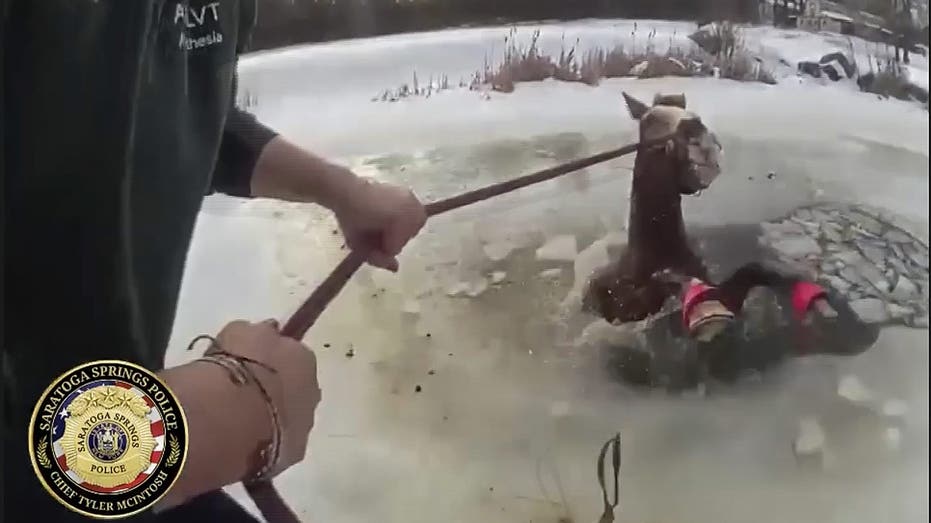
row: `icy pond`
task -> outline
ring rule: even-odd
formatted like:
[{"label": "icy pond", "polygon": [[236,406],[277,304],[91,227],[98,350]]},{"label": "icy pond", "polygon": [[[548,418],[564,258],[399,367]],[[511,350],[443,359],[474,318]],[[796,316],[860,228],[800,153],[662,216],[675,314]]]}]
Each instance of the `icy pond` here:
[{"label": "icy pond", "polygon": [[[580,285],[577,271],[609,254],[625,233],[631,156],[431,220],[403,255],[398,276],[363,268],[304,340],[317,353],[323,398],[306,460],[275,481],[305,521],[411,523],[596,521],[602,507],[594,463],[602,442],[620,431],[623,451],[619,521],[632,523],[855,522],[916,522],[928,519],[928,114],[920,107],[858,93],[853,88],[784,78],[777,86],[745,85],[709,79],[609,80],[596,88],[545,82],[486,99],[471,91],[457,91],[389,104],[369,101],[378,91],[404,82],[413,68],[460,76],[481,65],[482,53],[507,30],[478,29],[392,37],[290,49],[248,58],[241,66],[242,84],[258,98],[257,116],[302,145],[346,163],[359,173],[410,186],[427,202],[632,141],[637,130],[621,104],[622,89],[647,100],[657,92],[686,94],[689,104],[719,136],[725,148],[724,172],[710,189],[685,203],[686,223],[697,233],[762,224],[770,242],[788,242],[797,255],[819,255],[818,277],[865,303],[863,313],[902,318],[907,325],[885,328],[873,348],[853,358],[800,358],[704,396],[638,389],[611,378],[576,338],[588,322],[572,305]],[[333,219],[314,207],[213,197],[206,201],[192,246],[168,365],[192,357],[181,350],[191,335],[214,331],[232,318],[286,317],[344,255]],[[549,28],[555,39],[564,31],[608,40],[621,23],[593,22]],[[727,242],[714,248],[723,264],[731,262]],[[657,22],[670,31],[686,32],[689,27]],[[799,446],[817,459],[798,459]],[[242,489],[230,490],[249,507]]]}]

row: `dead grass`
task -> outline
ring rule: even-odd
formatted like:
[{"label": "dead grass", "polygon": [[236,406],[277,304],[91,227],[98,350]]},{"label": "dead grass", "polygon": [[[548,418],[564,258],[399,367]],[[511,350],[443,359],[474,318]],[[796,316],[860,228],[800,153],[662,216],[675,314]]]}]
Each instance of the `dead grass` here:
[{"label": "dead grass", "polygon": [[872,93],[882,97],[891,97],[901,100],[922,102],[927,108],[928,100],[928,93],[912,84],[909,80],[906,70],[893,59],[875,60],[871,56],[869,60],[870,71],[866,74],[859,77],[857,81],[858,85],[862,91]]},{"label": "dead grass", "polygon": [[[538,82],[549,79],[596,86],[605,78],[636,77],[640,78],[714,76],[746,82],[776,83],[773,74],[748,52],[738,26],[726,22],[712,25],[712,38],[718,43],[711,53],[693,44],[683,48],[675,44],[673,35],[662,51],[657,51],[657,40],[655,30],[651,30],[646,37],[642,48],[638,50],[636,28],[632,34],[634,45],[629,49],[619,45],[609,48],[595,48],[580,52],[580,44],[578,40],[568,47],[564,41],[557,56],[551,56],[543,52],[539,47],[540,30],[534,30],[527,45],[520,44],[516,27],[512,28],[504,39],[504,50],[502,60],[496,64],[486,55],[481,69],[475,72],[467,84],[470,90],[485,91],[490,90],[505,93],[513,92],[519,83]],[[432,79],[426,91],[417,89],[415,74],[414,88],[404,85],[398,89],[385,91],[372,100],[394,101],[411,96],[426,96],[450,88],[447,80],[433,89]],[[460,87],[467,85],[460,81]]]},{"label": "dead grass", "polygon": [[239,98],[237,101],[236,105],[244,110],[253,110],[257,108],[258,104],[258,97],[252,93],[248,90],[243,91],[245,92],[240,93]]},{"label": "dead grass", "polygon": [[749,51],[739,26],[730,22],[725,21],[711,24],[706,30],[691,37],[711,58],[708,62],[718,73],[719,77],[744,82],[761,82],[774,85],[776,81],[772,72],[763,66],[762,62],[754,57]]}]

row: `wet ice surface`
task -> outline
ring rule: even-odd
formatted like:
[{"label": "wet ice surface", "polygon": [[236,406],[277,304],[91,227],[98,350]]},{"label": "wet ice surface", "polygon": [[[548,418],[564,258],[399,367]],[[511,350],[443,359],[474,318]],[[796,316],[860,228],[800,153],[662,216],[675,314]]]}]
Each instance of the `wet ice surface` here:
[{"label": "wet ice surface", "polygon": [[[572,350],[570,333],[592,320],[566,311],[575,277],[567,237],[575,238],[583,252],[598,240],[605,252],[616,251],[619,241],[602,238],[623,231],[630,158],[434,220],[404,255],[399,276],[363,268],[305,341],[318,352],[323,398],[308,460],[277,480],[283,494],[312,521],[555,521],[568,514],[576,521],[594,521],[599,504],[594,462],[599,445],[618,429],[623,437],[622,521],[915,521],[927,513],[927,452],[927,330],[885,330],[874,349],[853,359],[814,358],[786,363],[758,378],[702,398],[692,394],[678,397],[628,388],[611,379],[589,355]],[[221,218],[239,204],[223,200],[208,202],[208,219],[250,221],[224,225],[243,242],[264,240],[265,278],[251,292],[245,273],[235,281],[240,293],[210,321],[219,322],[237,312],[255,318],[291,310],[344,252],[330,220],[311,207],[256,202],[236,211],[253,218]],[[431,200],[521,173],[541,165],[594,152],[618,137],[589,140],[575,134],[444,149],[416,155],[357,160],[381,178],[425,188]],[[754,215],[775,221],[816,197],[800,166],[808,160],[802,154],[779,166],[776,179],[741,174],[766,172],[773,165],[754,165],[746,159],[765,146],[728,138],[730,168],[713,189],[688,202],[687,222],[750,221]],[[854,401],[838,391],[851,375],[871,390],[872,402]],[[746,198],[723,210],[714,200],[728,195]],[[225,267],[255,263],[224,256]],[[451,298],[447,289],[460,283],[463,291]],[[201,291],[203,301],[224,291]]]},{"label": "wet ice surface", "polygon": [[[611,378],[595,357],[573,344],[592,320],[577,313],[578,279],[622,248],[632,161],[629,157],[435,218],[402,256],[400,275],[363,268],[304,340],[317,352],[323,397],[306,460],[275,481],[285,497],[308,522],[556,522],[569,515],[575,523],[596,521],[601,509],[594,464],[599,445],[620,430],[623,450],[620,522],[913,522],[928,518],[928,333],[924,328],[885,328],[873,349],[853,358],[799,358],[703,397],[694,393],[677,396],[629,387]],[[620,88],[650,100],[654,91],[683,92],[725,145],[724,173],[701,197],[685,199],[686,224],[699,235],[781,222],[801,207],[858,203],[880,208],[906,232],[927,241],[927,115],[904,106],[844,92],[778,90],[720,82],[660,80],[608,82],[598,89],[545,85],[523,87],[510,99],[432,98],[431,104],[365,105],[372,89],[357,88],[365,102],[291,92],[287,81],[274,86],[289,95],[266,102],[263,118],[310,148],[337,155],[359,173],[410,185],[428,202],[632,141],[636,129],[619,104]],[[216,331],[229,318],[286,317],[345,254],[331,218],[314,207],[210,198],[205,205],[190,256],[168,365],[191,358],[180,350],[194,334]],[[824,271],[881,300],[875,311],[891,314],[888,303],[928,306],[918,259],[856,246],[860,230],[842,244],[857,249],[858,262]],[[891,284],[886,270],[905,275],[921,291],[922,303],[906,288],[878,293],[870,266]],[[784,234],[784,252],[808,256],[813,243]],[[824,253],[832,235],[823,227],[814,243]],[[340,113],[334,128],[318,121]],[[720,255],[721,271],[738,262]],[[250,508],[243,490],[230,489]]]}]

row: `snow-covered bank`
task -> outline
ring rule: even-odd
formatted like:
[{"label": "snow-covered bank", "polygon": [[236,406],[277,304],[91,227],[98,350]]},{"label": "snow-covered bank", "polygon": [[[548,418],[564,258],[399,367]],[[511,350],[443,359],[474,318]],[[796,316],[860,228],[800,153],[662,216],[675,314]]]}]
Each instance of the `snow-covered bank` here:
[{"label": "snow-covered bank", "polygon": [[[310,96],[347,95],[360,89],[360,102],[387,89],[412,84],[415,71],[422,86],[432,78],[436,82],[445,75],[455,85],[460,80],[468,81],[486,62],[495,63],[502,58],[507,43],[508,27],[485,27],[408,34],[294,47],[279,51],[258,53],[242,59],[240,70],[247,80],[244,86],[253,95],[276,98],[276,71],[287,71],[291,80],[305,79],[303,91]],[[688,37],[699,28],[694,23],[651,20],[589,20],[575,22],[530,24],[518,27],[515,40],[521,45],[529,44],[535,31],[539,30],[538,48],[542,54],[556,56],[563,50],[575,48],[577,57],[592,49],[611,49],[619,46],[629,53],[641,53],[647,50],[663,55],[670,48],[685,50],[696,46]],[[851,57],[862,74],[874,70],[894,56],[894,50],[888,46],[845,35],[781,29],[764,26],[740,28],[741,46],[780,80],[796,76],[799,62],[816,62],[827,54],[839,52]],[[906,70],[914,83],[927,89],[928,57],[915,54]]]},{"label": "snow-covered bank", "polygon": [[[400,275],[362,269],[305,340],[317,352],[323,398],[307,460],[278,479],[284,495],[309,522],[553,522],[569,514],[577,523],[595,520],[600,508],[593,464],[598,445],[619,429],[623,442],[621,522],[918,522],[928,518],[928,331],[884,330],[875,348],[856,358],[797,360],[757,380],[706,398],[670,398],[628,390],[606,379],[589,358],[557,344],[563,325],[553,313],[573,284],[572,266],[556,255],[537,260],[538,249],[573,234],[582,253],[607,232],[621,232],[626,212],[630,157],[434,220],[403,255]],[[913,233],[928,235],[928,114],[918,107],[803,79],[771,86],[700,79],[611,80],[596,88],[555,82],[519,86],[515,93],[486,100],[466,91],[388,104],[368,101],[379,89],[407,80],[412,71],[470,72],[479,66],[488,44],[500,42],[506,27],[406,35],[305,47],[247,57],[242,64],[242,84],[258,97],[260,118],[314,150],[342,158],[360,172],[412,186],[424,199],[434,199],[633,140],[636,128],[621,105],[620,90],[648,99],[656,92],[681,92],[726,145],[724,173],[703,196],[685,201],[688,225],[724,225],[764,221],[819,200],[865,203],[882,209]],[[180,351],[193,334],[213,331],[230,318],[286,317],[343,255],[328,216],[309,207],[209,198],[202,214],[188,266],[169,363],[192,357]],[[555,26],[546,46],[593,34],[607,43],[633,22],[582,22]],[[793,440],[807,452],[823,449],[822,469],[800,468],[792,451]],[[477,297],[447,296],[450,283],[488,278]],[[853,374],[872,401],[852,404],[847,390]],[[895,400],[908,407],[891,428],[882,406]],[[666,32],[687,35],[687,24],[663,23]],[[818,439],[797,434],[800,426],[817,426]],[[885,436],[896,427],[896,445]]]},{"label": "snow-covered bank", "polygon": [[[618,122],[606,108],[616,107],[621,88],[650,98],[657,89],[687,91],[690,103],[700,104],[706,118],[743,119],[751,106],[767,129],[760,133],[803,139],[831,131],[833,123],[805,117],[816,112],[846,119],[845,132],[869,140],[895,135],[901,146],[918,152],[928,151],[921,119],[906,117],[916,109],[898,101],[880,105],[863,102],[876,96],[858,92],[854,82],[830,83],[795,76],[795,64],[801,60],[816,60],[828,52],[849,50],[846,37],[762,28],[745,29],[748,49],[761,54],[780,76],[779,86],[740,85],[704,79],[611,80],[596,89],[585,85],[521,84],[515,94],[493,94],[487,102],[477,93],[464,90],[440,93],[427,100],[415,99],[394,103],[372,103],[371,97],[386,88],[410,82],[415,71],[422,83],[445,74],[454,82],[481,68],[485,56],[502,50],[507,28],[481,28],[401,35],[292,48],[275,53],[262,53],[245,58],[241,63],[242,89],[258,99],[257,112],[269,123],[315,147],[340,156],[367,154],[365,144],[375,141],[388,150],[407,150],[419,143],[441,144],[458,142],[460,133],[479,132],[493,138],[562,131],[633,128],[629,121]],[[647,34],[656,31],[651,40],[656,47],[694,45],[687,37],[695,28],[694,24],[657,21],[591,21],[542,25],[539,45],[545,53],[557,54],[564,43],[581,42],[580,46],[647,45]],[[890,52],[862,40],[851,39],[862,67],[867,67],[865,51]],[[575,94],[571,104],[551,102],[556,92]],[[927,59],[915,56],[912,69],[927,75]],[[535,27],[520,28],[527,39]],[[745,132],[753,133],[756,126],[746,126]]]}]

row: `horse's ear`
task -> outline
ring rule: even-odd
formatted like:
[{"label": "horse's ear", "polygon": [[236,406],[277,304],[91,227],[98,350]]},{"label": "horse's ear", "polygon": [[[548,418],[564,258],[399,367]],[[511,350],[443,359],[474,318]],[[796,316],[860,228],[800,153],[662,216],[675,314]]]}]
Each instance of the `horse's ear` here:
[{"label": "horse's ear", "polygon": [[650,109],[648,105],[632,97],[625,92],[621,92],[625,101],[629,112],[633,119],[640,120]]},{"label": "horse's ear", "polygon": [[661,105],[678,107],[684,110],[686,109],[686,99],[684,93],[678,94],[662,95],[657,93],[654,98],[653,104],[654,106]]}]

